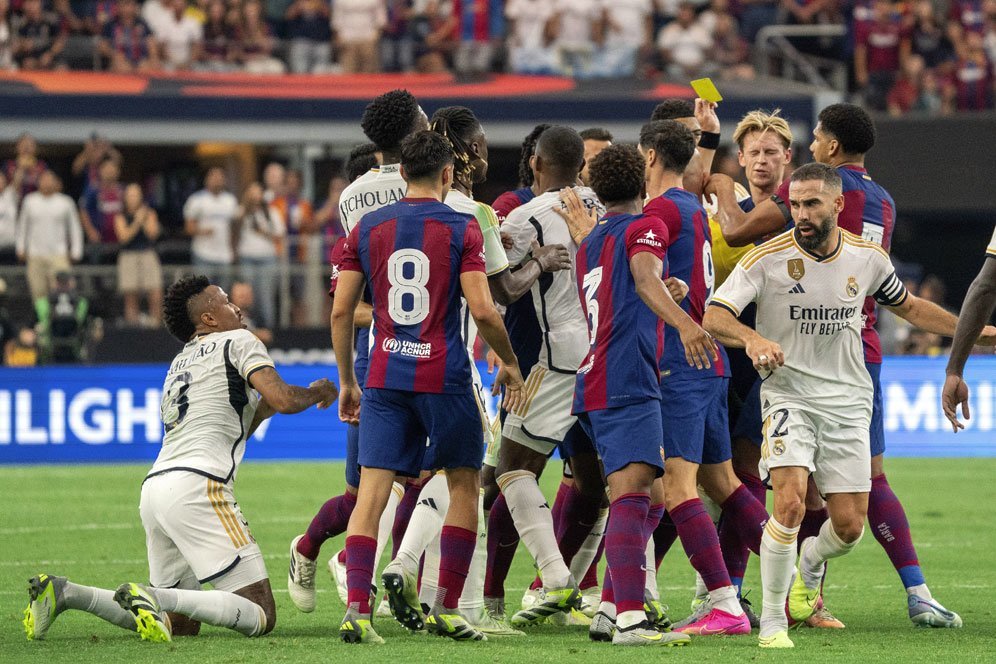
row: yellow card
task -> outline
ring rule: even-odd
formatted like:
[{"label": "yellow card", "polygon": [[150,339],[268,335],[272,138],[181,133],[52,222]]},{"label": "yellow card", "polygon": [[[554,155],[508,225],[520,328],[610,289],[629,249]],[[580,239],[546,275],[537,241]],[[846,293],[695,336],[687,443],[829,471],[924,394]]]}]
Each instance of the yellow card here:
[{"label": "yellow card", "polygon": [[710,102],[716,103],[721,102],[723,98],[710,78],[702,78],[690,82],[691,86],[696,93],[698,97]]}]

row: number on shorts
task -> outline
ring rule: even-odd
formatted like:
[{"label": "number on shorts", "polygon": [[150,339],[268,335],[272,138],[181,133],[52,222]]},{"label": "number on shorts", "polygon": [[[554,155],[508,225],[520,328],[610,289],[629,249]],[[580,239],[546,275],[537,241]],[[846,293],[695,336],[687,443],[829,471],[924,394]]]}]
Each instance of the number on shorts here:
[{"label": "number on shorts", "polygon": [[771,437],[775,438],[787,436],[788,431],[785,425],[790,412],[786,409],[778,409],[772,414],[771,418],[774,423],[774,427],[770,434]]},{"label": "number on shorts", "polygon": [[[429,293],[426,287],[430,273],[429,259],[422,251],[410,248],[396,250],[388,260],[388,278],[391,285],[388,295],[388,312],[393,321],[400,325],[417,325],[425,320],[429,313]],[[414,273],[409,277],[405,276],[405,269],[411,269]]]},{"label": "number on shorts", "polygon": [[589,338],[590,344],[594,344],[596,339],[598,324],[599,303],[596,298],[597,290],[602,280],[603,274],[603,267],[597,267],[586,274],[583,280],[583,288],[585,295],[589,328]]},{"label": "number on shorts", "polygon": [[711,249],[711,244],[708,242],[703,242],[703,271],[705,284],[707,291],[711,294],[713,288],[715,283],[715,272]]},{"label": "number on shorts", "polygon": [[189,402],[187,394],[192,378],[190,372],[182,372],[172,381],[164,394],[161,403],[161,415],[165,433],[170,432],[181,424],[189,407]]}]

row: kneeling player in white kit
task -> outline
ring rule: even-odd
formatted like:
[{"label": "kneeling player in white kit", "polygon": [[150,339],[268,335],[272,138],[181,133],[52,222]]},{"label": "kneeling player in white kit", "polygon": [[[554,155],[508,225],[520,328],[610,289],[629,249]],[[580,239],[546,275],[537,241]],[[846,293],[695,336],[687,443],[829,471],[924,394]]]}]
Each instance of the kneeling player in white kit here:
[{"label": "kneeling player in white kit", "polygon": [[[29,639],[42,639],[56,617],[66,609],[84,610],[152,641],[170,641],[173,635],[197,635],[201,622],[234,630],[250,637],[270,633],[276,622],[275,604],[261,552],[234,497],[232,487],[248,439],[262,421],[276,413],[296,413],[315,405],[327,409],[339,395],[334,384],[323,378],[306,387],[288,386],[276,371],[262,343],[243,326],[241,311],[222,290],[202,276],[183,278],[166,291],[163,320],[171,333],[186,344],[171,364],[163,387],[162,412],[165,434],[159,456],[142,484],[140,512],[146,535],[150,573],[148,586],[126,582],[115,591],[75,584],[62,577],[40,574],[29,581],[30,602],[23,621]],[[214,590],[200,590],[208,582]]]},{"label": "kneeling player in white kit", "polygon": [[[762,536],[761,561],[763,600],[759,643],[766,648],[794,647],[787,634],[786,598],[790,616],[804,622],[815,610],[826,560],[849,553],[862,537],[871,485],[869,428],[874,388],[861,354],[862,304],[868,295],[920,328],[947,336],[953,334],[957,319],[938,306],[907,293],[883,248],[837,227],[837,218],[844,205],[841,178],[831,166],[811,162],[792,173],[789,201],[796,227],[746,254],[714,296],[704,319],[704,327],[725,345],[744,348],[764,378],[760,393],[764,423],[760,474],[774,489],[774,509]],[[804,513],[809,474],[826,499],[830,517],[817,536],[804,540],[795,572],[796,539]],[[758,303],[756,332],[735,319],[750,302]]]}]

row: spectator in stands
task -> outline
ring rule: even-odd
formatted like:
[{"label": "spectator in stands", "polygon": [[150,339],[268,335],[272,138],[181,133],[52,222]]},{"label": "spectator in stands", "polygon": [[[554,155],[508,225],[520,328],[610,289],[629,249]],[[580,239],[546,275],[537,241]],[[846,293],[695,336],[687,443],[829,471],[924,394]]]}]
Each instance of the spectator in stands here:
[{"label": "spectator in stands", "polygon": [[4,364],[9,367],[33,367],[38,365],[38,354],[37,334],[32,327],[23,327],[18,330],[16,337],[8,341],[4,347]]},{"label": "spectator in stands", "polygon": [[280,162],[270,162],[264,169],[262,174],[264,191],[264,199],[268,204],[272,204],[276,200],[284,195],[286,186],[286,169]]},{"label": "spectator in stands", "polygon": [[255,316],[255,295],[251,284],[243,281],[237,281],[232,284],[229,294],[229,301],[240,309],[242,316],[243,325],[251,332],[265,345],[269,346],[273,341],[273,334],[271,330],[258,325]]},{"label": "spectator in stands", "polygon": [[712,58],[715,64],[719,66],[721,77],[725,79],[750,80],[754,78],[755,74],[754,68],[749,59],[749,46],[739,33],[735,18],[729,14],[718,14],[712,32],[713,41]]},{"label": "spectator in stands", "polygon": [[741,10],[740,15],[742,36],[750,43],[754,43],[760,29],[768,25],[774,25],[778,23],[780,0],[740,0]]},{"label": "spectator in stands", "polygon": [[124,190],[119,180],[120,170],[114,159],[107,159],[100,165],[100,184],[96,187],[87,188],[79,201],[80,217],[87,240],[93,247],[94,251],[90,252],[92,258],[100,258],[113,249],[119,241],[116,232],[116,218],[123,210]]},{"label": "spectator in stands", "polygon": [[991,13],[988,14],[986,32],[984,38],[984,43],[987,54],[990,61],[996,63],[996,1],[991,4]]},{"label": "spectator in stands", "polygon": [[280,74],[285,72],[286,68],[283,62],[272,55],[276,42],[273,31],[267,22],[263,14],[263,6],[260,0],[245,0],[243,7],[243,20],[239,35],[239,47],[240,55],[243,66],[247,72],[258,74]]},{"label": "spectator in stands", "polygon": [[28,194],[37,190],[41,176],[48,168],[46,162],[37,157],[37,143],[34,137],[28,133],[24,133],[19,137],[15,147],[15,158],[4,163],[3,169],[12,184],[22,200]]},{"label": "spectator in stands", "polygon": [[0,0],[0,70],[11,70],[15,68],[14,62],[15,32],[12,26],[12,20],[10,14],[10,5],[9,0]]},{"label": "spectator in stands", "polygon": [[161,321],[163,279],[160,261],[154,245],[160,234],[160,227],[156,211],[146,204],[140,185],[132,183],[124,191],[124,209],[115,217],[115,229],[120,245],[117,261],[118,288],[123,297],[125,321],[131,325],[140,325],[143,319],[140,313],[140,303],[143,295],[147,298],[148,312],[145,319],[151,327],[158,327]]},{"label": "spectator in stands", "polygon": [[931,0],[919,0],[914,7],[911,20],[912,26],[910,31],[911,47],[912,53],[921,56],[927,69],[934,69],[952,59],[954,55],[954,50],[951,42],[947,36]]},{"label": "spectator in stands", "polygon": [[100,180],[100,166],[106,159],[112,159],[120,166],[122,159],[120,152],[105,138],[94,132],[86,142],[83,149],[74,159],[71,167],[72,175],[76,178],[83,178],[83,188],[85,189],[99,186]]},{"label": "spectator in stands", "polygon": [[[330,178],[326,201],[315,213],[315,222],[324,234],[326,247],[330,256],[332,249],[339,238],[345,236],[345,231],[342,225],[339,209],[339,203],[342,191],[352,181],[341,175],[337,175]],[[358,168],[363,158],[352,163]],[[362,171],[364,173],[369,170],[369,166]],[[373,159],[373,153],[370,153],[369,158]],[[328,262],[329,255],[327,255],[324,259]],[[376,166],[376,161],[372,161],[372,165]]]},{"label": "spectator in stands", "polygon": [[994,75],[993,64],[988,58],[983,45],[983,37],[979,32],[967,32],[963,34],[962,42],[957,46],[958,56],[953,66],[953,70],[945,86],[945,96],[948,109],[960,111],[975,111],[992,110],[994,106]]},{"label": "spectator in stands", "polygon": [[186,14],[186,0],[168,0],[167,13],[150,24],[160,45],[164,67],[170,70],[189,70],[193,63],[198,60],[203,36],[202,26],[197,20]]},{"label": "spectator in stands", "polygon": [[387,12],[384,0],[336,0],[332,7],[332,24],[339,53],[339,64],[343,73],[366,73],[379,71],[379,41],[381,32],[387,24]]},{"label": "spectator in stands", "polygon": [[83,253],[83,235],[75,203],[70,197],[60,192],[61,182],[51,170],[45,170],[40,177],[38,190],[24,197],[19,214],[18,233],[15,245],[18,260],[26,262],[28,286],[33,300],[47,296],[52,280],[57,273],[68,270],[72,262],[81,260]]},{"label": "spectator in stands", "polygon": [[68,39],[68,29],[63,19],[53,12],[44,10],[41,0],[24,0],[21,7],[21,16],[15,17],[14,26],[17,35],[14,48],[14,58],[19,68],[26,70],[49,70],[64,69],[66,65],[61,56]]},{"label": "spectator in stands", "polygon": [[291,297],[292,301],[291,316],[292,323],[296,326],[305,324],[307,288],[304,273],[304,267],[320,265],[321,257],[320,238],[312,204],[302,196],[303,183],[301,171],[291,168],[286,174],[284,195],[273,201],[273,206],[285,223],[287,235],[292,238],[288,250],[289,262],[298,268],[298,272],[291,276]]},{"label": "spectator in stands", "polygon": [[329,5],[322,0],[295,0],[287,9],[285,17],[287,36],[290,41],[288,56],[291,72],[296,73],[326,73],[331,65],[331,33]]},{"label": "spectator in stands", "polygon": [[596,48],[602,45],[601,34],[597,29],[601,14],[601,3],[597,0],[553,0],[555,12],[548,25],[547,30],[553,36],[557,61],[556,68],[564,75],[580,79],[590,78],[592,74],[592,59]]},{"label": "spectator in stands", "polygon": [[414,0],[409,27],[413,39],[417,71],[424,73],[435,73],[447,71],[447,59],[455,50],[457,42],[458,21],[454,11],[456,0]]},{"label": "spectator in stands", "polygon": [[632,77],[636,72],[636,65],[641,58],[646,59],[650,56],[653,46],[653,6],[651,0],[606,0],[603,5],[601,19],[604,35],[604,43],[597,53],[594,68],[594,76],[613,78]]},{"label": "spectator in stands", "polygon": [[960,43],[967,33],[985,34],[986,26],[986,12],[984,0],[951,0],[948,4],[948,19],[947,26],[948,35],[953,43]]},{"label": "spectator in stands", "polygon": [[117,0],[84,0],[78,3],[77,13],[79,17],[80,31],[86,34],[98,36],[102,34],[104,27],[117,16]]},{"label": "spectator in stands", "polygon": [[18,205],[19,201],[17,191],[4,172],[0,171],[0,265],[14,264],[15,260],[15,249],[17,226]]},{"label": "spectator in stands", "polygon": [[277,266],[278,258],[283,253],[282,244],[286,231],[284,221],[275,207],[265,202],[261,184],[254,182],[247,187],[236,215],[235,233],[242,280],[251,283],[258,302],[258,320],[260,325],[271,329],[276,322],[276,287],[278,276]]},{"label": "spectator in stands", "polygon": [[662,60],[665,64],[666,70],[671,77],[681,80],[698,77],[707,67],[706,57],[713,44],[712,36],[696,16],[694,5],[687,1],[680,4],[677,17],[663,28],[658,35],[657,44]]},{"label": "spectator in stands", "polygon": [[457,73],[467,76],[479,75],[490,71],[495,57],[501,47],[505,31],[503,0],[465,0],[458,5],[459,11],[458,15],[460,35],[460,42],[454,58],[454,67]]},{"label": "spectator in stands", "polygon": [[226,21],[226,9],[223,0],[211,0],[206,7],[202,46],[196,68],[203,71],[226,72],[238,69],[238,31]]},{"label": "spectator in stands", "polygon": [[89,300],[77,291],[75,280],[69,271],[62,271],[56,275],[54,288],[49,294],[34,301],[37,319],[38,343],[42,363],[49,364],[79,363],[85,359],[86,342],[88,336]]},{"label": "spectator in stands", "polygon": [[141,11],[142,18],[153,31],[158,36],[164,28],[162,27],[171,20],[171,0],[143,0]]},{"label": "spectator in stands", "polygon": [[193,238],[191,245],[192,263],[199,272],[205,274],[214,283],[227,283],[233,258],[232,228],[238,209],[238,202],[234,195],[226,190],[226,172],[220,167],[212,167],[207,172],[205,179],[205,188],[195,193],[186,201],[183,212],[186,234]]},{"label": "spectator in stands", "polygon": [[910,29],[894,11],[889,0],[875,0],[873,6],[874,22],[859,25],[855,35],[855,50],[854,55],[855,79],[859,88],[864,94],[867,104],[874,110],[886,110],[887,96],[903,63],[911,51]]},{"label": "spectator in stands", "polygon": [[405,72],[413,70],[415,65],[414,44],[409,28],[409,21],[411,13],[411,0],[386,0],[387,23],[384,28],[380,42],[380,54],[382,71],[395,72]]},{"label": "spectator in stands", "polygon": [[941,100],[936,88],[936,80],[932,90],[925,86],[926,71],[923,58],[915,54],[907,58],[900,76],[888,95],[888,110],[891,115],[898,116],[911,112],[937,114],[941,109]]},{"label": "spectator in stands", "polygon": [[506,17],[509,21],[507,46],[509,55],[508,60],[509,69],[514,73],[525,74],[550,74],[553,70],[553,52],[550,46],[550,37],[547,26],[553,15],[554,9],[550,0],[508,0],[505,10]]},{"label": "spectator in stands", "polygon": [[155,70],[159,68],[158,48],[153,34],[148,26],[138,15],[138,6],[135,0],[120,0],[117,4],[117,17],[104,25],[98,44],[98,50],[101,56],[106,59],[110,70],[119,73]]}]

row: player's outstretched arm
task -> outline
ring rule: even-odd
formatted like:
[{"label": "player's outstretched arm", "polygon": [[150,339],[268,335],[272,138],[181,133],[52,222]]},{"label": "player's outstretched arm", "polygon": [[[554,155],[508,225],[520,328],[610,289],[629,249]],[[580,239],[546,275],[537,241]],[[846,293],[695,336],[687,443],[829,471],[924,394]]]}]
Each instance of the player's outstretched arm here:
[{"label": "player's outstretched arm", "polygon": [[637,293],[643,302],[664,322],[678,330],[685,352],[688,364],[699,369],[712,367],[712,362],[718,361],[718,351],[714,341],[707,332],[695,323],[678,305],[662,279],[663,263],[660,258],[649,252],[641,251],[632,256],[630,260],[630,268],[634,278]]},{"label": "player's outstretched arm", "polygon": [[[955,335],[958,319],[955,315],[932,302],[909,294],[901,303],[892,306],[886,305],[897,315],[903,318],[919,329],[951,338]],[[996,327],[985,324],[975,342],[981,345],[996,346]]]},{"label": "player's outstretched arm", "polygon": [[531,249],[531,258],[514,272],[507,269],[487,279],[492,296],[497,303],[506,306],[521,298],[544,272],[553,272],[571,268],[571,259],[567,248],[559,244],[541,246],[534,240]]},{"label": "player's outstretched arm", "polygon": [[756,331],[740,322],[730,311],[723,307],[715,305],[708,305],[703,318],[703,327],[724,345],[730,347],[743,348],[752,361],[756,369],[766,369],[772,371],[784,364],[784,354],[780,345],[761,336]]},{"label": "player's outstretched arm", "polygon": [[490,295],[487,278],[483,272],[467,271],[460,274],[460,285],[470,313],[477,325],[479,333],[495,352],[501,361],[501,367],[494,383],[493,394],[503,384],[506,388],[503,405],[506,410],[512,411],[518,406],[523,396],[524,382],[505,327]]},{"label": "player's outstretched arm", "polygon": [[728,176],[721,174],[712,174],[707,182],[705,194],[715,194],[718,206],[716,217],[721,229],[724,240],[732,247],[745,246],[783,229],[790,218],[787,208],[782,208],[771,199],[763,200],[749,213],[745,213],[738,205],[733,180]]},{"label": "player's outstretched arm", "polygon": [[301,387],[287,384],[273,367],[265,367],[253,373],[250,378],[251,386],[259,392],[265,403],[261,406],[264,415],[273,413],[290,414],[298,413],[316,404],[323,409],[328,407],[337,399],[338,391],[334,383],[325,379],[316,380],[308,387]]},{"label": "player's outstretched arm", "polygon": [[942,404],[945,415],[951,423],[955,432],[964,427],[958,420],[957,410],[960,404],[963,417],[970,419],[968,402],[969,390],[962,378],[965,365],[973,347],[986,325],[996,307],[996,259],[990,260],[986,259],[982,269],[971,285],[965,298],[959,318],[946,370],[947,375],[942,394]]},{"label": "player's outstretched arm", "polygon": [[340,420],[354,424],[359,422],[360,398],[361,392],[356,379],[353,361],[354,329],[357,305],[359,304],[365,279],[361,272],[350,270],[341,270],[337,284],[331,317],[332,339],[340,376],[341,390],[339,405]]}]

